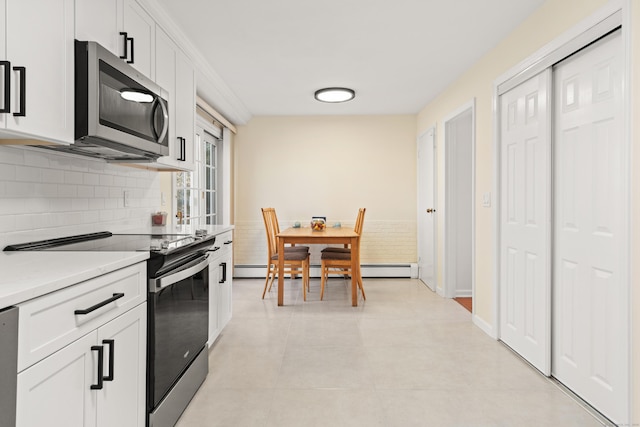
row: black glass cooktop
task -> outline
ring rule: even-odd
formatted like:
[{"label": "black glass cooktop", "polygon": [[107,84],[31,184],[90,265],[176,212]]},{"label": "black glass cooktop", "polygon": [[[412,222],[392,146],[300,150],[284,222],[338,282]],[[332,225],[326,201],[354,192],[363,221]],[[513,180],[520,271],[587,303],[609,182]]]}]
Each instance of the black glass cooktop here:
[{"label": "black glass cooktop", "polygon": [[4,248],[5,251],[130,251],[148,251],[160,254],[168,254],[177,250],[193,246],[201,246],[201,244],[212,244],[216,236],[204,235],[154,234],[114,234],[110,232],[100,232],[74,236],[10,245]]}]

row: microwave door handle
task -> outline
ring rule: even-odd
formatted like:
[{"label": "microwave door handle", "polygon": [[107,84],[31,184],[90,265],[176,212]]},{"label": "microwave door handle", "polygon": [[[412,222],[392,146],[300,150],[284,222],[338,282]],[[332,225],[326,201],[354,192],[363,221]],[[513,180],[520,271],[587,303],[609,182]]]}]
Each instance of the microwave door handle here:
[{"label": "microwave door handle", "polygon": [[[157,142],[162,141],[165,137],[167,133],[168,129],[168,114],[167,107],[164,103],[160,97],[156,97],[156,103],[157,101],[156,109],[158,104],[162,108],[163,124],[162,130],[159,136],[157,136]],[[152,126],[155,128],[154,120],[155,112],[152,116]]]}]

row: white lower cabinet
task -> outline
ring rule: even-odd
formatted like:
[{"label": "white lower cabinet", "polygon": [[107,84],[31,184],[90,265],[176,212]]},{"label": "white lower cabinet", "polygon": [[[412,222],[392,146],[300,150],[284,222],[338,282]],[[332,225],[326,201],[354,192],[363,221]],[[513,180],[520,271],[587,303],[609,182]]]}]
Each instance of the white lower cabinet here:
[{"label": "white lower cabinet", "polygon": [[86,335],[41,362],[18,374],[17,389],[17,403],[16,426],[48,426],[57,427],[96,426],[96,411],[97,397],[90,388],[96,376],[95,369],[95,360],[91,348],[97,341],[97,332]]},{"label": "white lower cabinet", "polygon": [[[44,296],[19,305],[21,313],[19,328],[28,331],[27,335],[19,333],[19,347],[28,348],[33,341],[45,342],[47,337],[59,342],[58,349],[26,367],[18,372],[17,385],[16,426],[21,427],[45,426],[84,427],[144,427],[146,417],[146,343],[147,309],[146,300],[135,297],[137,304],[132,308],[122,308],[133,302],[127,296],[138,291],[130,288],[132,277],[139,277],[139,290],[144,290],[145,262]],[[126,295],[103,305],[104,299],[99,299],[92,305],[80,305],[75,308],[89,310],[89,314],[78,314],[77,310],[64,310],[63,314],[57,313],[50,327],[32,328],[29,323],[38,324],[39,313],[50,311],[55,312],[56,306],[47,311],[48,301],[64,306],[64,302],[84,300],[81,295],[90,294],[106,286],[110,292],[116,287],[113,297],[122,293]],[[59,334],[66,320],[62,317],[72,318],[80,325],[95,325],[91,330],[81,328],[84,335],[66,340],[76,329],[66,329],[69,333]],[[34,353],[23,352],[23,362],[30,359],[25,355]],[[61,304],[59,294],[64,296]]]},{"label": "white lower cabinet", "polygon": [[209,270],[210,291],[209,296],[209,334],[208,345],[211,347],[231,318],[232,314],[232,281],[233,269],[232,232],[230,231],[217,236],[211,258]]}]

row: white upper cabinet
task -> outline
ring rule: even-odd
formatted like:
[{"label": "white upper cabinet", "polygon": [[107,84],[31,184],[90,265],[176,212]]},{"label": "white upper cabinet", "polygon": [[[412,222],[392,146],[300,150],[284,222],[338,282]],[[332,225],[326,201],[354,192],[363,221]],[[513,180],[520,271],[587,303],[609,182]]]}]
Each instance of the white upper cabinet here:
[{"label": "white upper cabinet", "polygon": [[95,41],[130,64],[149,78],[153,79],[153,56],[155,32],[155,20],[134,0],[76,0],[75,31],[76,39],[86,41]]},{"label": "white upper cabinet", "polygon": [[[73,142],[74,135],[74,0],[0,0],[0,61],[2,61],[0,84],[0,105],[2,109],[0,124],[0,137],[11,139],[16,136],[32,139],[42,139],[67,144]],[[5,98],[6,93],[9,97],[7,106]]]},{"label": "white upper cabinet", "polygon": [[[10,92],[9,88],[5,87],[5,76],[12,72],[9,64],[6,60],[6,31],[0,30],[0,130],[5,128],[6,124],[6,118],[10,103],[8,96]],[[0,0],[0,23],[5,24],[6,20],[6,0]]]},{"label": "white upper cabinet", "polygon": [[160,169],[193,171],[195,166],[194,154],[195,114],[195,72],[193,66],[189,60],[173,41],[159,26],[156,30],[156,83],[169,92],[169,142],[170,154],[157,160],[156,166]]},{"label": "white upper cabinet", "polygon": [[82,41],[95,41],[113,53],[119,56],[124,56],[124,49],[125,37],[119,33],[123,31],[123,0],[75,0],[76,5],[75,26],[75,38]]},{"label": "white upper cabinet", "polygon": [[155,34],[156,24],[152,17],[134,0],[124,0],[124,19],[122,32],[126,32],[126,55],[121,54],[127,58],[125,60],[138,70],[151,79],[155,79],[154,68],[153,54],[155,50]]}]

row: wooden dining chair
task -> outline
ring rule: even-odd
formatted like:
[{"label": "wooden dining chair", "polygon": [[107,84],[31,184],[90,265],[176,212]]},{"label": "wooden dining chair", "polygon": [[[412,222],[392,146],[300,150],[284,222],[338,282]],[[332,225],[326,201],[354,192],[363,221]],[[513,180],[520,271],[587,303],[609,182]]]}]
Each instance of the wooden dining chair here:
[{"label": "wooden dining chair", "polygon": [[[351,248],[334,248],[325,248],[321,254],[321,291],[320,298],[322,301],[324,295],[325,285],[329,274],[338,274],[344,276],[349,276],[353,274],[351,267],[352,255]],[[357,243],[359,250],[362,233],[365,212],[366,208],[360,208],[354,229],[359,236]],[[357,283],[364,300],[366,300],[366,296],[364,291],[360,269],[358,269]],[[359,259],[357,261],[359,266]]]},{"label": "wooden dining chair", "polygon": [[275,217],[275,210],[272,208],[263,208],[262,211],[266,232],[268,253],[267,270],[266,278],[262,298],[263,300],[268,289],[270,291],[276,276],[280,274],[290,274],[293,278],[297,274],[302,274],[303,298],[306,302],[306,293],[309,286],[309,250],[302,247],[291,247],[285,248],[284,258],[285,264],[284,271],[278,272],[278,266],[279,256],[277,252],[277,235],[279,231],[277,227],[277,220]]},{"label": "wooden dining chair", "polygon": [[[356,222],[354,227],[354,231],[359,235],[361,235],[364,220],[364,216],[367,208],[360,208],[357,217]],[[322,253],[329,252],[333,252],[350,253],[350,249],[348,244],[345,244],[344,247],[334,247],[330,246],[325,248],[321,251]]]}]

